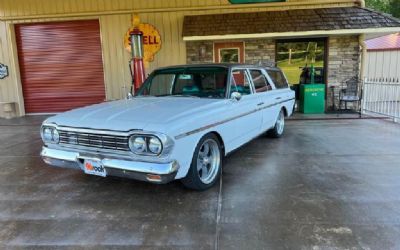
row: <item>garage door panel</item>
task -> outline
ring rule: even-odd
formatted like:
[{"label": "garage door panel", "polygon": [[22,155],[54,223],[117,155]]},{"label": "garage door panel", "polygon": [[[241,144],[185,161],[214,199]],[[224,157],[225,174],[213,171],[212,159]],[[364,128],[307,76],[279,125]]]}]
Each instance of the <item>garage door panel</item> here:
[{"label": "garage door panel", "polygon": [[104,76],[101,49],[99,20],[90,20],[88,21],[78,21],[15,25],[22,85],[25,103],[25,109],[27,113],[62,112],[73,108],[80,107],[104,101],[105,97]]}]

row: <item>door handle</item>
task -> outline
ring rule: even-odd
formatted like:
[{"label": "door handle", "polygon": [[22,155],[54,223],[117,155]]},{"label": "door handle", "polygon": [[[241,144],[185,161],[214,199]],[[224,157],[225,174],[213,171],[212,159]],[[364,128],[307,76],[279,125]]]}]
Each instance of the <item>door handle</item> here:
[{"label": "door handle", "polygon": [[277,97],[276,100],[281,100],[283,98],[281,97]]},{"label": "door handle", "polygon": [[257,106],[261,106],[264,105],[264,102],[257,104]]}]

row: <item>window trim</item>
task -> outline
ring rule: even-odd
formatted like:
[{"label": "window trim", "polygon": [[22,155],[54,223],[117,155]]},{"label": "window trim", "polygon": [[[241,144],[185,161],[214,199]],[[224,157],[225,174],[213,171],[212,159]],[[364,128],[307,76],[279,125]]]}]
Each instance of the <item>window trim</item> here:
[{"label": "window trim", "polygon": [[[290,88],[290,84],[286,76],[283,71],[278,68],[276,69],[270,68],[272,69],[265,69],[266,72],[271,79],[274,85],[276,90],[286,89]],[[269,73],[269,71],[273,71],[278,72],[282,75],[286,82],[287,86],[286,88],[278,88],[276,84],[272,78]]]},{"label": "window trim", "polygon": [[[249,95],[243,95],[246,96],[250,96],[256,94],[253,82],[249,72],[249,68],[245,67],[232,67],[229,72],[230,72],[229,75],[228,79],[229,83],[230,84],[226,84],[230,87],[227,88],[227,99],[229,99],[232,97],[229,95],[231,92],[231,82],[233,78],[233,72],[237,70],[243,70],[247,76],[249,81],[249,84],[251,92]],[[236,82],[235,83],[236,85]]]},{"label": "window trim", "polygon": [[[251,77],[251,79],[253,83],[254,90],[256,94],[262,93],[266,93],[275,90],[276,88],[275,84],[271,80],[265,69],[261,68],[249,68],[248,70]],[[267,86],[268,88],[268,84],[271,88],[271,89],[267,91],[259,92],[256,91],[255,86],[253,79],[253,78],[250,71],[252,71],[252,70],[256,71],[260,71],[261,73],[265,78]]]}]

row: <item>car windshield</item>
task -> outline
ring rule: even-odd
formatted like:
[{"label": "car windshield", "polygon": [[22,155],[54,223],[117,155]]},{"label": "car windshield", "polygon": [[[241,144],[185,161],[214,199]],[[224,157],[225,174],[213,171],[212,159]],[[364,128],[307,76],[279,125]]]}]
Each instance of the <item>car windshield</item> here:
[{"label": "car windshield", "polygon": [[158,70],[151,74],[136,94],[136,96],[153,96],[157,97],[170,96],[186,97],[209,98],[225,98],[226,94],[228,69],[223,67],[186,67],[184,68],[173,68]]}]

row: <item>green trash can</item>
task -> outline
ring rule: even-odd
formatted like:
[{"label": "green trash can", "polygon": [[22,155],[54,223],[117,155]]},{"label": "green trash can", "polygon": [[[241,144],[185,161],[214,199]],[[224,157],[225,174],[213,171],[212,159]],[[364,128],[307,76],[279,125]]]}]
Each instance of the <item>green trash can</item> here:
[{"label": "green trash can", "polygon": [[299,105],[300,111],[301,112],[305,114],[321,114],[325,112],[325,84],[301,84],[300,87],[300,101]]}]

